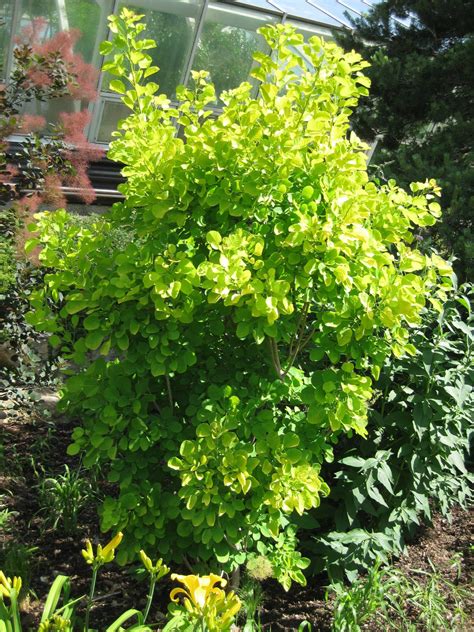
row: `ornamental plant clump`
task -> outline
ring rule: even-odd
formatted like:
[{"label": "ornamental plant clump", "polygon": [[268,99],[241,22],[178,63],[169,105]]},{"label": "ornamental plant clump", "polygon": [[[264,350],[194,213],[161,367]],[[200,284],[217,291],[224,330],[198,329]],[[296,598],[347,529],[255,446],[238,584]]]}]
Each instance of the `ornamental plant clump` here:
[{"label": "ornamental plant clump", "polygon": [[[214,118],[208,106],[216,102],[215,91],[205,72],[194,72],[194,88],[178,88],[176,107],[148,77],[157,71],[146,51],[156,44],[139,36],[146,29],[139,17],[126,10],[109,20],[114,38],[101,47],[110,60],[104,68],[115,77],[110,84],[130,109],[130,116],[120,123],[108,156],[124,164],[124,200],[79,233],[64,210],[37,215],[38,236],[28,246],[42,245],[41,261],[55,270],[46,276],[45,289],[35,295],[30,319],[83,368],[66,381],[61,406],[83,420],[74,432],[69,454],[84,453],[85,466],[102,463],[119,492],[105,500],[101,513],[103,530],[120,529],[126,534],[117,561],[124,563],[136,557],[142,546],[176,562],[182,559],[229,571],[258,554],[269,558],[277,578],[287,587],[293,581],[305,582],[302,571],[309,562],[299,554],[292,519],[317,506],[329,490],[322,475],[340,435],[366,434],[367,407],[386,356],[415,353],[408,334],[428,302],[439,308],[450,286],[451,267],[437,255],[421,254],[411,231],[434,223],[440,212],[435,181],[413,184],[411,195],[390,182],[382,187],[367,178],[365,146],[349,129],[349,114],[368,89],[362,57],[314,37],[307,43],[290,26],[267,26],[260,31],[268,44],[269,54],[255,53],[254,78],[261,82],[257,98],[250,82],[221,94],[223,112]],[[117,226],[129,230],[130,241],[115,250],[108,237]],[[45,298],[61,303],[59,315],[51,312]]]},{"label": "ornamental plant clump", "polygon": [[[102,150],[89,144],[84,134],[89,114],[87,110],[77,110],[83,98],[96,99],[97,73],[93,66],[86,64],[74,48],[79,32],[61,32],[46,40],[48,22],[41,18],[36,18],[15,39],[13,70],[5,84],[0,84],[0,384],[10,389],[21,383],[50,379],[52,372],[49,365],[40,368],[35,349],[41,345],[41,339],[25,321],[24,316],[28,308],[28,297],[33,286],[41,284],[42,271],[37,269],[35,253],[30,251],[29,261],[24,258],[25,227],[40,204],[61,205],[66,203],[62,188],[63,184],[78,189],[78,195],[88,204],[96,198],[87,174],[89,162],[101,158]],[[48,123],[44,117],[25,113],[29,108],[41,102],[54,102],[67,97],[74,99],[74,112],[60,112],[57,124]],[[12,134],[22,134],[21,148],[16,149],[8,140]]]},{"label": "ornamental plant clump", "polygon": [[[232,591],[225,593],[223,589],[228,582],[223,578],[212,574],[205,576],[172,574],[171,579],[178,581],[186,588],[174,588],[170,593],[170,603],[168,607],[168,621],[161,631],[190,632],[198,630],[208,632],[229,632],[235,618],[241,607],[240,599]],[[89,626],[91,610],[95,598],[97,577],[100,569],[114,560],[116,551],[122,540],[123,534],[119,531],[103,548],[99,543],[95,549],[90,539],[85,541],[85,548],[81,552],[84,559],[92,569],[92,576],[88,595],[71,598],[71,579],[63,575],[57,575],[47,595],[39,626],[37,632],[72,632],[79,629],[85,632],[93,632],[97,629]],[[170,569],[159,558],[154,564],[144,551],[140,550],[140,557],[145,571],[149,577],[149,591],[143,612],[134,608],[128,609],[107,627],[107,631],[124,630],[123,625],[127,622],[127,630],[135,632],[151,632],[156,629],[156,624],[147,625],[146,621],[152,604],[156,583],[169,573]],[[22,632],[22,624],[19,605],[19,598],[22,585],[21,576],[8,577],[0,569],[0,629],[4,632]],[[81,602],[85,602],[85,615],[83,620],[78,616],[77,608]]]}]

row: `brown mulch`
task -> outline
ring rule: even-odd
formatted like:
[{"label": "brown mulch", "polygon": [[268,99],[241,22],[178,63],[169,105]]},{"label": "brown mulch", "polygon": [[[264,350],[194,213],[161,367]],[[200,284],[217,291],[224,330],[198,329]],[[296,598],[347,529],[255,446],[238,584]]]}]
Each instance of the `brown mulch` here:
[{"label": "brown mulch", "polygon": [[[63,536],[45,523],[44,516],[40,510],[37,487],[42,476],[63,473],[64,463],[76,468],[79,464],[77,457],[65,455],[73,425],[63,418],[54,415],[54,398],[42,391],[40,402],[28,405],[0,398],[0,510],[7,509],[15,513],[6,530],[0,529],[0,565],[4,562],[5,552],[9,547],[21,545],[31,549],[28,564],[30,587],[36,597],[26,599],[23,605],[26,628],[37,623],[42,609],[42,603],[55,576],[60,573],[71,576],[74,595],[84,594],[89,588],[90,568],[85,564],[80,552],[85,538],[103,542],[107,538],[100,533],[95,502],[81,513],[78,537]],[[473,568],[473,528],[472,513],[455,508],[450,522],[436,513],[432,525],[420,528],[405,554],[395,565],[409,576],[417,576],[418,571],[431,571],[433,565],[448,579],[469,587]],[[294,586],[287,594],[273,579],[265,583],[265,599],[260,615],[263,630],[274,632],[294,631],[305,620],[311,624],[313,631],[325,632],[331,630],[332,602],[325,599],[327,578],[319,576],[310,578],[306,587]],[[92,611],[92,625],[103,629],[128,608],[144,606],[147,585],[139,582],[135,573],[112,564],[103,569],[98,582],[98,600]],[[165,580],[157,588],[154,611],[151,617],[157,622],[166,608],[171,582]],[[456,576],[457,571],[452,562],[457,557],[461,564],[461,577]],[[105,484],[98,492],[98,497],[109,489]],[[472,615],[472,601],[465,605]],[[473,617],[466,630],[474,629]]]}]

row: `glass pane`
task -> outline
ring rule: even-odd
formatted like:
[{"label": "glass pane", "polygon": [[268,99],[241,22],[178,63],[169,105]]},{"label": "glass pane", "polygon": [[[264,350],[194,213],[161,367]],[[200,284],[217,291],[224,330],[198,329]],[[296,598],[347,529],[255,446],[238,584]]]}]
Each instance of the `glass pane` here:
[{"label": "glass pane", "polygon": [[8,56],[8,50],[10,42],[10,35],[12,31],[12,21],[14,0],[2,0],[0,3],[0,77],[4,77],[5,75]]},{"label": "glass pane", "polygon": [[41,40],[46,41],[59,31],[76,30],[80,33],[74,50],[82,55],[83,59],[88,63],[93,63],[97,68],[99,63],[98,47],[101,41],[106,38],[107,28],[107,16],[112,12],[113,0],[19,0],[19,22],[17,34],[26,28],[30,28],[38,18],[43,18],[45,24],[38,30]]},{"label": "glass pane", "polygon": [[[196,26],[203,7],[203,0],[120,0],[119,9],[125,6],[143,15],[147,26],[146,37],[156,40],[157,48],[147,51],[152,57],[155,65],[159,66],[160,72],[150,79],[160,84],[160,91],[171,98],[175,95],[176,86],[182,82],[195,34]],[[107,90],[107,80],[103,81],[103,90]]]},{"label": "glass pane", "polygon": [[22,109],[22,114],[37,116],[41,116],[45,119],[46,125],[38,131],[42,134],[48,134],[50,130],[50,126],[58,124],[60,120],[59,114],[65,113],[79,112],[87,108],[89,103],[87,100],[82,100],[74,99],[65,95],[64,97],[56,98],[50,100],[44,101],[35,100],[25,104]]},{"label": "glass pane", "polygon": [[[86,62],[100,68],[99,43],[107,37],[107,18],[113,7],[113,0],[19,0],[19,17],[17,29],[17,34],[27,33],[33,29],[35,36],[43,44],[62,31],[77,31],[78,37],[73,50]],[[98,74],[95,78],[84,68],[83,81],[80,85],[88,96],[81,99],[69,97],[64,97],[43,102],[36,101],[26,104],[23,113],[43,116],[49,124],[58,124],[60,112],[78,112],[89,107],[89,95],[97,88]],[[81,74],[82,64],[78,63],[78,74]]]},{"label": "glass pane", "polygon": [[[267,10],[268,11],[273,11],[278,12],[278,9],[272,4],[266,0],[238,0],[242,4]],[[276,4],[279,4],[278,0],[277,0]]]},{"label": "glass pane", "polygon": [[343,1],[335,0],[314,0],[314,4],[311,4],[305,0],[277,0],[276,4],[291,17],[304,19],[322,24],[339,27],[348,22],[344,15],[347,9]]},{"label": "glass pane", "polygon": [[193,70],[206,70],[210,72],[211,79],[215,85],[217,94],[225,90],[236,87],[243,81],[248,80],[253,64],[252,54],[258,50],[266,51],[266,44],[263,38],[255,32],[261,26],[275,21],[276,17],[260,12],[253,12],[241,7],[210,3],[193,65]]},{"label": "glass pane", "polygon": [[321,37],[326,40],[332,40],[333,37],[331,29],[317,24],[312,24],[305,22],[301,22],[293,20],[286,21],[296,27],[297,31],[304,36],[305,41],[308,41],[310,37],[315,36]]},{"label": "glass pane", "polygon": [[111,139],[111,133],[117,129],[118,121],[130,115],[130,109],[125,106],[122,102],[105,101],[103,107],[100,125],[96,138],[97,142],[103,142],[108,143]]}]

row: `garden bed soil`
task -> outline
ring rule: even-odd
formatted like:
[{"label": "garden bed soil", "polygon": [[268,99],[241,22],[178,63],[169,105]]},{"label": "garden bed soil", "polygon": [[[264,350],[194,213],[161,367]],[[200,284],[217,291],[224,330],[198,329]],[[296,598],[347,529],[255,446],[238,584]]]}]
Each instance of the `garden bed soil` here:
[{"label": "garden bed soil", "polygon": [[[37,625],[43,601],[54,578],[58,573],[72,576],[74,596],[84,594],[89,588],[90,567],[85,564],[80,552],[86,538],[103,542],[108,538],[100,533],[97,515],[97,503],[93,502],[81,512],[77,537],[68,537],[47,525],[38,502],[38,484],[42,477],[64,473],[64,463],[74,468],[80,466],[77,457],[70,457],[66,453],[74,423],[54,413],[55,395],[46,388],[37,393],[39,401],[31,401],[28,397],[0,396],[0,496],[3,510],[13,512],[6,529],[0,529],[0,563],[5,567],[7,553],[17,546],[17,553],[26,566],[32,595],[23,601],[24,627]],[[472,513],[455,507],[451,522],[436,514],[431,525],[420,527],[415,539],[408,547],[406,553],[395,565],[409,576],[419,576],[418,571],[432,571],[432,565],[448,579],[469,587],[473,568],[473,528]],[[331,631],[332,601],[325,599],[327,578],[323,576],[309,578],[306,588],[295,585],[286,593],[273,579],[264,583],[265,598],[261,611],[262,630],[282,632],[294,630],[306,619],[312,626],[312,631]],[[103,629],[125,610],[132,607],[143,608],[147,589],[133,571],[110,564],[101,571],[98,583],[98,599],[92,611],[92,626]],[[165,578],[158,586],[151,619],[160,623],[166,610],[171,582]],[[474,630],[473,600],[465,606],[471,616],[465,630]],[[457,555],[461,562],[461,575],[457,577],[452,561]],[[108,485],[99,483],[98,497],[111,489]],[[368,630],[377,630],[376,626],[368,626]]]}]

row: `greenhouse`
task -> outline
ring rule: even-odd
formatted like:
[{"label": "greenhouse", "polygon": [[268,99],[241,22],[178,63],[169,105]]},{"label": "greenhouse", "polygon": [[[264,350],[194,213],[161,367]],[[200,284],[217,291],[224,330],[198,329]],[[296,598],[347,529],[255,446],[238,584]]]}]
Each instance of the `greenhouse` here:
[{"label": "greenhouse", "polygon": [[[267,23],[290,22],[307,38],[315,34],[330,39],[334,30],[350,26],[349,16],[356,17],[370,8],[374,1],[362,0],[244,0],[238,1],[176,0],[3,0],[0,4],[0,20],[3,26],[0,30],[0,79],[10,76],[13,65],[13,49],[17,35],[43,18],[41,36],[46,40],[59,31],[76,30],[81,33],[76,48],[85,60],[100,70],[103,60],[99,53],[100,42],[108,37],[107,18],[110,14],[119,12],[124,5],[144,15],[148,29],[147,34],[157,42],[158,47],[153,53],[155,63],[160,67],[159,80],[161,91],[172,98],[178,85],[189,83],[192,70],[208,70],[218,92],[237,86],[249,77],[253,63],[252,55],[255,50],[263,49],[265,44],[257,29]],[[65,103],[63,99],[52,103],[37,103],[31,106],[34,114],[41,114],[53,122],[59,111],[69,108],[82,109],[86,104],[92,113],[87,132],[88,138],[92,143],[108,143],[117,123],[126,113],[126,108],[121,102],[120,97],[109,89],[109,76],[101,73],[98,87],[99,99],[90,103]]]}]

